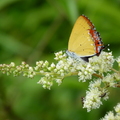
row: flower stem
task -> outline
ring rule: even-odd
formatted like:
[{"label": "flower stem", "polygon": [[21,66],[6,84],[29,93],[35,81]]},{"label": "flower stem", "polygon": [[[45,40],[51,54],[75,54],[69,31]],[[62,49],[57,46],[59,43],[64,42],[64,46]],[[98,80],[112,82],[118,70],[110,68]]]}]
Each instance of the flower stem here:
[{"label": "flower stem", "polygon": [[103,77],[101,75],[93,73],[95,74],[92,75],[100,78],[103,79]]}]

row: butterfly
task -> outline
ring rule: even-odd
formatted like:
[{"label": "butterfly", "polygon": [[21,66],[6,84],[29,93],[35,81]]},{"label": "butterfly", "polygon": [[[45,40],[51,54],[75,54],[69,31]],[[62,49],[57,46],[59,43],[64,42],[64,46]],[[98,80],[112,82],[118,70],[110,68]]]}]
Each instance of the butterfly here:
[{"label": "butterfly", "polygon": [[72,57],[77,58],[81,58],[85,61],[88,62],[90,57],[92,57],[96,55],[97,56],[99,56],[102,50],[105,48],[103,43],[100,37],[100,36],[99,32],[97,32],[93,24],[92,23],[86,16],[82,15],[77,19],[77,21],[75,23],[73,28],[69,39],[68,46],[67,54]]}]

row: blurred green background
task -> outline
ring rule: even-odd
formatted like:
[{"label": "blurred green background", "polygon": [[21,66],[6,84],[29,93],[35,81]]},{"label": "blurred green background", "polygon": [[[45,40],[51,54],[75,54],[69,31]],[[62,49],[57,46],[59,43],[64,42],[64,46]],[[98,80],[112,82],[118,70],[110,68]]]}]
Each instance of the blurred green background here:
[{"label": "blurred green background", "polygon": [[[34,66],[36,61],[43,60],[48,60],[49,62],[53,62],[54,52],[67,49],[68,40],[73,26],[75,22],[79,15],[83,14],[89,17],[96,27],[100,33],[104,43],[106,44],[110,44],[110,48],[116,58],[120,53],[120,0],[0,0],[0,63],[5,63],[7,64],[13,61],[14,62],[19,65],[21,61],[25,61],[32,66]],[[0,74],[0,120],[97,120],[103,116],[108,110],[112,110],[117,103],[120,99],[118,89],[108,89],[111,91],[110,98],[107,102],[105,100],[99,110],[92,110],[89,114],[82,107],[81,97],[84,97],[89,83],[79,83],[76,76],[69,77],[64,79],[63,83],[59,86],[55,83],[51,90],[46,90],[41,87],[41,85],[37,84],[41,76],[37,76],[33,79],[28,79],[21,76],[16,78]]]}]

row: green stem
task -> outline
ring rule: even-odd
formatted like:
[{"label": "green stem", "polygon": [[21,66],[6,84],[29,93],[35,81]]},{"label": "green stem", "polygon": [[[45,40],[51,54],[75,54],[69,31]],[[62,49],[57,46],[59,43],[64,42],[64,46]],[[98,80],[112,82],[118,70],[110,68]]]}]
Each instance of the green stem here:
[{"label": "green stem", "polygon": [[120,72],[114,69],[115,68],[110,68],[111,70],[117,73],[118,73]]}]

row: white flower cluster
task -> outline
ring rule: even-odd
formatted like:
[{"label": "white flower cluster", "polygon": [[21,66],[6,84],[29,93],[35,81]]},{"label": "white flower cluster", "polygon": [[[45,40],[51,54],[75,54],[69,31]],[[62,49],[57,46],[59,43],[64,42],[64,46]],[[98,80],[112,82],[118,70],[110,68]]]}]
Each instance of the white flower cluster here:
[{"label": "white flower cluster", "polygon": [[[102,118],[100,120],[120,120],[120,103],[117,104],[117,106],[114,107],[115,110],[115,113],[113,111],[108,112],[107,114]],[[116,113],[116,114],[115,114]]]},{"label": "white flower cluster", "polygon": [[[54,79],[58,84],[59,85],[61,84],[64,77],[72,75],[78,75],[79,79],[79,81],[86,82],[84,81],[92,79],[92,75],[96,73],[103,74],[103,72],[111,71],[110,70],[110,69],[113,65],[114,60],[112,54],[113,53],[110,53],[102,52],[100,56],[98,57],[95,56],[95,57],[90,58],[89,62],[86,62],[81,59],[75,59],[66,55],[66,54],[61,51],[56,53],[55,54],[55,60],[59,61],[55,64],[53,62],[50,66],[49,63],[47,61],[43,62],[43,61],[36,62],[36,65],[35,70],[39,70],[41,74],[44,74],[44,78],[43,76],[38,83],[43,85],[44,89],[45,88],[51,89],[50,88],[53,84]],[[40,68],[42,67],[43,69]]]},{"label": "white flower cluster", "polygon": [[0,64],[0,69],[3,74],[7,73],[5,74],[9,75],[13,72],[12,69],[15,68],[15,63],[11,62],[9,65],[5,64]]},{"label": "white flower cluster", "polygon": [[[113,68],[113,71],[115,71],[115,73],[110,73],[112,74],[108,73],[112,70],[113,65],[113,64],[115,60],[113,57],[111,51],[110,53],[102,52],[100,56],[98,57],[96,56],[92,58],[90,58],[90,60],[89,64],[92,66],[94,73],[95,74],[100,73],[98,74],[102,76],[100,78],[95,80],[91,82],[90,83],[88,90],[86,93],[86,95],[84,99],[83,100],[83,108],[86,108],[88,112],[92,110],[93,109],[99,108],[102,104],[102,100],[107,100],[109,97],[109,93],[107,89],[109,87],[115,87],[120,86],[119,84],[120,80],[120,76],[119,72],[115,70]],[[119,61],[120,61],[120,57],[119,59],[116,60]],[[104,74],[105,73],[107,74]]]},{"label": "white flower cluster", "polygon": [[23,73],[23,76],[25,76],[29,78],[33,78],[36,74],[36,73],[33,68],[34,67],[31,67],[27,64],[24,62],[20,63],[22,64],[18,66],[16,66],[14,62],[9,63],[11,64],[0,64],[0,70],[3,74],[7,74],[8,75],[13,74],[13,76],[17,76]]},{"label": "white flower cluster", "polygon": [[102,80],[101,79],[97,79],[99,80],[91,81],[89,87],[89,91],[86,92],[86,96],[83,101],[84,105],[83,103],[83,108],[87,108],[88,113],[90,111],[92,110],[90,109],[95,109],[101,107],[99,106],[103,104],[102,103],[101,99],[104,98],[102,99],[106,100],[110,97],[109,96],[108,97],[109,93],[106,88],[102,87],[104,88],[101,87],[102,83]]},{"label": "white flower cluster", "polygon": [[[77,73],[78,69],[77,71],[78,67],[78,61],[75,60],[69,57],[67,59],[67,55],[61,51],[57,53],[55,53],[55,60],[59,61],[57,63],[57,64],[52,63],[52,64],[46,67],[46,69],[44,69],[43,65],[42,67],[43,67],[43,71],[42,71],[44,75],[45,76],[41,78],[38,83],[43,85],[44,88],[46,88],[50,89],[53,84],[53,81],[56,81],[58,84],[59,86],[62,82],[62,81],[66,76],[77,75],[78,71]],[[37,69],[41,69],[41,68],[37,68]],[[41,67],[41,64],[40,66]],[[40,71],[41,73],[41,70]]]},{"label": "white flower cluster", "polygon": [[107,53],[109,52],[104,52],[102,51],[99,57],[95,56],[90,58],[89,63],[92,65],[90,66],[94,66],[94,71],[98,71],[100,75],[101,74],[104,72],[106,72],[110,71],[110,67],[111,69],[115,60],[112,55],[112,52]]},{"label": "white flower cluster", "polygon": [[[92,110],[90,109],[96,109],[100,107],[101,104],[102,106],[102,100],[107,100],[109,97],[109,93],[107,89],[109,87],[120,87],[120,72],[112,68],[115,61],[118,63],[119,69],[120,67],[120,57],[119,57],[116,59],[114,59],[111,52],[106,52],[102,51],[99,57],[97,56],[96,56],[89,58],[89,62],[85,62],[85,61],[79,58],[80,59],[76,59],[73,57],[68,56],[67,54],[61,51],[56,53],[55,54],[56,65],[55,63],[51,63],[51,64],[47,61],[40,61],[36,62],[36,66],[34,67],[29,66],[29,65],[24,62],[21,63],[21,65],[17,66],[13,62],[10,64],[9,65],[5,64],[0,64],[0,71],[5,74],[5,73],[8,75],[12,74],[15,76],[19,76],[17,75],[23,74],[23,76],[25,76],[29,78],[33,78],[36,75],[40,75],[42,76],[38,82],[39,85],[40,83],[43,87],[44,88],[50,89],[53,84],[54,81],[60,85],[65,77],[73,75],[77,75],[78,77],[78,81],[86,82],[87,80],[91,80],[90,84],[89,85],[88,90],[86,93],[86,95],[83,100],[83,108],[86,108],[88,112]],[[93,76],[96,76],[97,78],[92,81]]]},{"label": "white flower cluster", "polygon": [[[79,79],[79,81],[85,82],[87,80],[91,79],[93,74],[94,73],[98,72],[98,69],[95,69],[97,65],[98,68],[98,64],[101,64],[98,59],[98,57],[94,59],[97,60],[95,64],[91,64],[94,62],[86,62],[81,59],[75,59],[68,56],[64,53],[61,51],[57,53],[55,53],[55,60],[59,61],[57,63],[57,64],[52,63],[52,64],[48,66],[48,64],[46,65],[46,69],[44,69],[45,65],[42,65],[46,63],[40,62],[42,61],[36,63],[36,65],[37,68],[34,69],[40,69],[40,74],[41,72],[45,75],[46,76],[42,77],[38,83],[43,85],[44,89],[45,88],[51,89],[50,88],[53,84],[54,79],[58,84],[59,85],[61,84],[64,77],[74,75],[78,75]],[[108,59],[107,58],[107,57],[111,58],[110,57],[109,53],[103,54],[104,59]],[[43,68],[43,70],[41,71],[41,65]],[[109,62],[108,64],[107,62],[108,66],[106,67],[109,67]],[[108,60],[111,62],[110,59]],[[38,67],[39,65],[40,67],[40,68]],[[101,58],[102,59],[103,61],[103,58]]]}]

